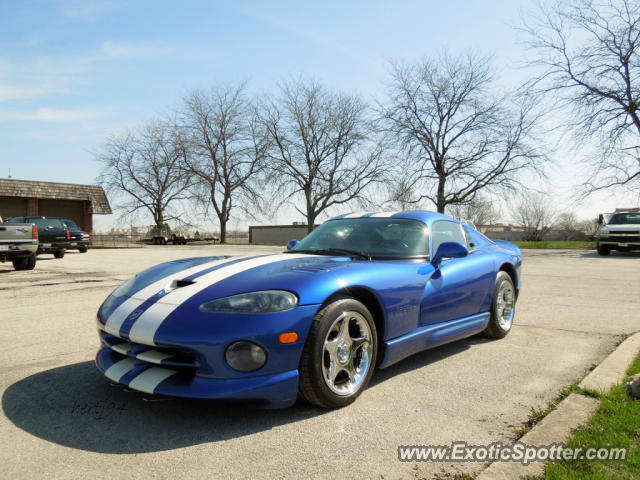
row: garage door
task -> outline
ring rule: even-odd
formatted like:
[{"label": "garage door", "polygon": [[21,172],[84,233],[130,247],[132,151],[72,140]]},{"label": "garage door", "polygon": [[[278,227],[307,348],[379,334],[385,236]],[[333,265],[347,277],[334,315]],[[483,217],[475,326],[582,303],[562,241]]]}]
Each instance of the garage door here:
[{"label": "garage door", "polygon": [[83,201],[43,199],[39,199],[38,202],[38,215],[47,216],[55,216],[66,219],[72,220],[77,223],[80,228],[84,228],[83,223]]}]

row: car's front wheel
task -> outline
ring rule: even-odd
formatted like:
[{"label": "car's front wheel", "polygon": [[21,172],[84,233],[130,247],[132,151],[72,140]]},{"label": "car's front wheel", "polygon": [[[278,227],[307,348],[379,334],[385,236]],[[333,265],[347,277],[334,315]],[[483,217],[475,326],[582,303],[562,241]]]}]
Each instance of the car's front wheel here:
[{"label": "car's front wheel", "polygon": [[500,271],[496,278],[493,295],[489,322],[483,333],[486,337],[493,338],[503,338],[508,334],[512,326],[515,313],[515,307],[516,297],[514,285],[510,275],[504,271]]},{"label": "car's front wheel", "polygon": [[353,402],[366,387],[373,373],[377,351],[377,334],[374,321],[369,311],[361,302],[349,297],[342,297],[329,304],[317,313],[310,328],[300,362],[299,396],[309,403],[326,408],[333,408],[345,406]]},{"label": "car's front wheel", "polygon": [[597,245],[597,251],[600,256],[608,256],[611,250],[610,246],[606,245],[601,245],[599,242]]}]

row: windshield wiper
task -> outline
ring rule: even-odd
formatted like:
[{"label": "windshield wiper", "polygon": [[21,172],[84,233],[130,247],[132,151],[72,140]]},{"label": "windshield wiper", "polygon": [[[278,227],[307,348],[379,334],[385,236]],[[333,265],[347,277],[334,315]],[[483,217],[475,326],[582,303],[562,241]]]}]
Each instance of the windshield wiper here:
[{"label": "windshield wiper", "polygon": [[371,260],[371,256],[363,252],[358,251],[349,249],[339,248],[328,248],[324,249],[312,249],[290,250],[283,253],[302,253],[322,255],[337,255],[353,257]]}]

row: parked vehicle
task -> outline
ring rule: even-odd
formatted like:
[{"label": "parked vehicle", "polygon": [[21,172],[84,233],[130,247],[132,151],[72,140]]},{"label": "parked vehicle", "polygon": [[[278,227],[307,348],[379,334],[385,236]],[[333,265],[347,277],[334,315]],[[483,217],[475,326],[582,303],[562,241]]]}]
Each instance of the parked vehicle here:
[{"label": "parked vehicle", "polygon": [[147,237],[143,241],[148,244],[159,245],[165,245],[169,244],[178,245],[186,245],[190,242],[205,241],[211,241],[219,244],[220,238],[216,236],[210,237],[189,237],[182,232],[174,231],[166,224],[163,228],[155,227],[150,230]]},{"label": "parked vehicle", "polygon": [[35,225],[28,223],[17,223],[10,220],[3,222],[0,216],[0,261],[3,263],[11,259],[15,270],[31,270],[35,268],[36,262],[36,254],[38,247],[38,231]]},{"label": "parked vehicle", "polygon": [[491,241],[468,225],[444,215],[424,210],[345,215],[327,221],[300,241],[292,240],[283,254],[248,257],[210,257],[176,260],[151,267],[120,286],[107,298],[98,311],[98,328],[102,346],[96,356],[96,366],[112,381],[148,394],[241,401],[271,408],[291,406],[299,398],[321,407],[332,408],[351,404],[366,387],[376,366],[385,368],[417,352],[480,333],[492,338],[506,337],[512,327],[520,285],[521,253],[517,246],[506,241]]},{"label": "parked vehicle", "polygon": [[81,230],[75,222],[71,220],[67,219],[62,219],[63,223],[70,233],[70,249],[77,248],[80,253],[86,253],[88,249],[90,238],[89,234]]},{"label": "parked vehicle", "polygon": [[14,217],[8,220],[13,222],[26,223],[31,223],[36,225],[38,231],[39,243],[37,254],[48,253],[52,253],[55,258],[63,258],[66,250],[70,248],[70,233],[59,217],[41,216],[26,216],[24,217]]},{"label": "parked vehicle", "polygon": [[599,224],[602,225],[597,235],[597,250],[600,256],[608,256],[611,250],[625,251],[640,250],[640,208],[619,208],[611,215],[606,223],[605,223],[603,214],[599,215]]}]

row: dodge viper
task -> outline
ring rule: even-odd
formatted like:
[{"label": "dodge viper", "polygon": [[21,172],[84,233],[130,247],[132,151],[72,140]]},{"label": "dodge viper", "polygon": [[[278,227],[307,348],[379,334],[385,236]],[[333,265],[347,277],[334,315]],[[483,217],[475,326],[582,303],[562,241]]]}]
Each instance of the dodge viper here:
[{"label": "dodge viper", "polygon": [[511,330],[520,286],[521,252],[511,242],[490,240],[464,222],[432,211],[350,213],[328,220],[300,241],[291,240],[283,253],[268,255],[191,258],[167,262],[143,271],[113,291],[98,310],[97,322],[101,344],[95,364],[111,381],[151,395],[239,401],[266,408],[291,406],[298,398],[320,407],[333,408],[350,404],[363,392],[376,368],[384,368],[422,350],[481,333],[492,338],[502,338]]}]

